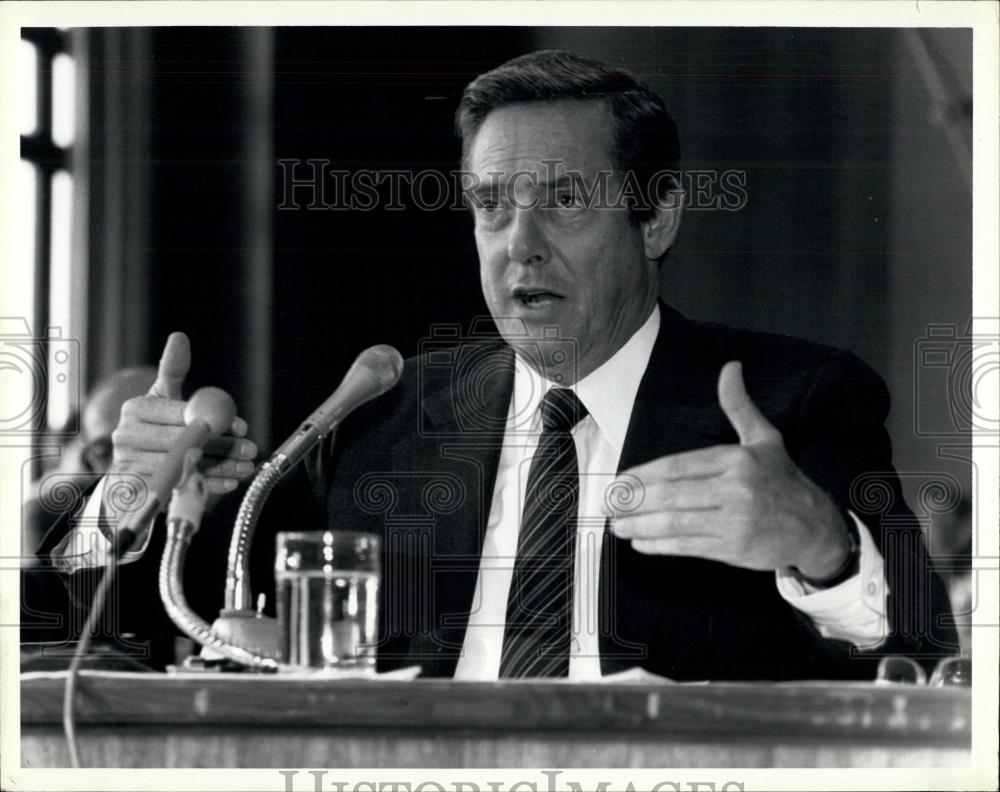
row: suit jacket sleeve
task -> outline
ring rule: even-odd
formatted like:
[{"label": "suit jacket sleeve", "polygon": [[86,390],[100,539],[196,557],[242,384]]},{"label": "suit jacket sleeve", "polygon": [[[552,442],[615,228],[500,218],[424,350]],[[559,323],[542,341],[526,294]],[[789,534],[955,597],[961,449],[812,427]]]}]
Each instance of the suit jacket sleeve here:
[{"label": "suit jacket sleeve", "polygon": [[[868,528],[885,561],[886,580],[889,591],[887,602],[888,634],[885,643],[866,654],[873,659],[889,654],[906,654],[930,667],[940,656],[955,653],[957,640],[946,592],[929,557],[918,520],[905,503],[899,478],[893,466],[890,440],[883,425],[889,409],[889,394],[883,382],[871,369],[849,352],[839,352],[820,370],[802,400],[797,419],[795,447],[788,449],[806,475],[826,490],[841,508],[853,511]],[[844,652],[844,645],[831,650]]]}]

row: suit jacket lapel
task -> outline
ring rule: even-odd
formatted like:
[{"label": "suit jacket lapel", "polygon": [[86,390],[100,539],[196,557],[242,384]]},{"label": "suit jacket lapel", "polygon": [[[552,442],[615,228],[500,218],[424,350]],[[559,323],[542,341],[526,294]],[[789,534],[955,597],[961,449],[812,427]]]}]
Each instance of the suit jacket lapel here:
[{"label": "suit jacket lapel", "polygon": [[718,405],[715,389],[719,372],[706,364],[691,322],[661,302],[661,325],[647,368],[641,380],[631,415],[619,465],[619,472],[661,456],[715,443],[736,441],[736,436]]},{"label": "suit jacket lapel", "polygon": [[500,340],[494,343],[469,345],[455,349],[454,363],[446,382],[438,382],[423,395],[422,406],[437,456],[429,462],[433,469],[448,472],[462,482],[464,497],[456,510],[436,516],[431,560],[432,590],[433,636],[419,636],[414,640],[415,661],[423,664],[425,675],[452,676],[464,638],[475,590],[486,527],[488,522],[514,377],[514,352]]},{"label": "suit jacket lapel", "polygon": [[[475,490],[469,490],[461,508],[449,515],[442,515],[442,528],[454,526],[456,530],[442,531],[440,547],[453,553],[479,552],[486,528],[513,385],[514,369],[514,354],[510,347],[499,341],[491,344],[468,345],[456,352],[454,374],[447,383],[439,383],[423,397],[422,408],[430,423],[430,431],[436,437],[440,453],[437,463],[448,469],[456,468],[464,472],[472,466],[478,472],[479,482]],[[478,531],[468,531],[469,526],[476,526]]]},{"label": "suit jacket lapel", "polygon": [[[640,382],[628,427],[619,466],[619,473],[665,455],[736,440],[715,398],[715,384],[718,374],[705,365],[690,322],[661,302],[661,325],[647,368]],[[667,557],[645,556],[634,551],[629,541],[619,539],[608,531],[603,542],[599,588],[601,665],[605,674],[645,663],[651,640],[650,632],[660,621],[663,600],[647,597],[639,590],[645,581],[668,572],[677,560]]]}]

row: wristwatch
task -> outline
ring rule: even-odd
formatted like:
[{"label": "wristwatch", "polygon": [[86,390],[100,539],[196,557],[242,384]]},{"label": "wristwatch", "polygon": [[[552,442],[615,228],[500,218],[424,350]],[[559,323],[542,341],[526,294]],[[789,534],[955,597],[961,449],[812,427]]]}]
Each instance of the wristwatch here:
[{"label": "wristwatch", "polygon": [[841,567],[830,576],[820,579],[808,577],[799,571],[796,566],[790,569],[799,581],[816,588],[831,588],[848,580],[859,572],[860,566],[860,538],[856,524],[852,516],[843,509],[839,510],[847,527],[849,542],[848,553]]}]

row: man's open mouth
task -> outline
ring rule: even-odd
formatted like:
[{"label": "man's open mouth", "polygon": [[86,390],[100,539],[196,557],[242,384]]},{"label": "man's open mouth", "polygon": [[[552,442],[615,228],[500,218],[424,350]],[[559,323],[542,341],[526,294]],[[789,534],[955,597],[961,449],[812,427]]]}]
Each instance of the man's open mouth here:
[{"label": "man's open mouth", "polygon": [[543,289],[523,288],[518,287],[514,290],[513,295],[515,299],[525,306],[536,306],[545,305],[557,300],[564,299],[564,295]]}]

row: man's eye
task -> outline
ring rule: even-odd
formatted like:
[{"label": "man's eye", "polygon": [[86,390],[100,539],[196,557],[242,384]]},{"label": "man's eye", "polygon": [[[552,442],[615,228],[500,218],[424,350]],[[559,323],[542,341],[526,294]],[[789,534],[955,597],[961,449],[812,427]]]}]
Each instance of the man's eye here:
[{"label": "man's eye", "polygon": [[476,219],[476,222],[491,226],[497,226],[505,222],[507,216],[507,208],[501,196],[481,196],[476,199],[473,205],[473,215]]},{"label": "man's eye", "polygon": [[568,209],[577,209],[582,208],[583,204],[578,194],[574,192],[565,192],[557,195],[555,203],[559,208]]},{"label": "man's eye", "polygon": [[477,211],[494,212],[502,207],[502,195],[493,193],[494,194],[477,194],[473,200],[473,206]]}]

